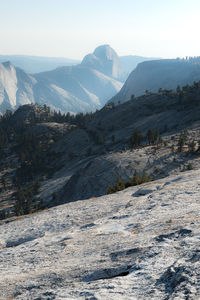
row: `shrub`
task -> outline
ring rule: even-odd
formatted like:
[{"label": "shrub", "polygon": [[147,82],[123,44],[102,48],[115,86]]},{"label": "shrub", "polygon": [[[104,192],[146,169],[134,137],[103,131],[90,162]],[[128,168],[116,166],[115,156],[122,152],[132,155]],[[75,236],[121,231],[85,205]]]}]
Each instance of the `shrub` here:
[{"label": "shrub", "polygon": [[188,171],[189,170],[193,170],[193,166],[190,162],[187,166]]},{"label": "shrub", "polygon": [[134,175],[129,181],[123,182],[121,178],[118,176],[116,185],[112,186],[109,186],[107,190],[107,194],[111,194],[116,192],[119,191],[123,190],[128,187],[133,186],[139,185],[143,183],[155,180],[155,177],[150,176],[146,174],[145,169],[142,174],[143,175],[139,175],[136,170],[134,174]]}]

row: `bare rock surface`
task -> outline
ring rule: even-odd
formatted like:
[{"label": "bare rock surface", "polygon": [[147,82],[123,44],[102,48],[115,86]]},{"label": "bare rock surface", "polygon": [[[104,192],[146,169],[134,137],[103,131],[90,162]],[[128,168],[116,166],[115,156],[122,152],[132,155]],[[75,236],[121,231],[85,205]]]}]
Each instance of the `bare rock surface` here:
[{"label": "bare rock surface", "polygon": [[[97,156],[88,157],[74,163],[72,168],[72,164],[64,164],[64,167],[54,175],[52,179],[46,181],[42,184],[39,196],[45,199],[51,199],[53,191],[56,190],[60,203],[64,203],[72,201],[87,199],[91,197],[98,197],[106,194],[109,186],[113,186],[116,184],[118,176],[125,182],[131,179],[136,171],[140,174],[145,170],[152,178],[153,174],[157,179],[171,175],[174,175],[187,170],[189,165],[194,169],[200,169],[200,158],[198,154],[181,154],[178,152],[172,152],[171,146],[176,137],[176,135],[171,143],[170,137],[166,137],[169,142],[168,146],[148,146],[135,149],[108,153]],[[79,146],[77,143],[77,151]],[[72,142],[71,145],[73,147]]]},{"label": "bare rock surface", "polygon": [[65,204],[42,212],[19,218],[15,221],[0,226],[0,299],[38,299],[131,299],[199,299],[200,291],[200,236],[199,232],[200,218],[200,170],[193,170],[142,185],[138,187],[131,187],[115,194]]}]

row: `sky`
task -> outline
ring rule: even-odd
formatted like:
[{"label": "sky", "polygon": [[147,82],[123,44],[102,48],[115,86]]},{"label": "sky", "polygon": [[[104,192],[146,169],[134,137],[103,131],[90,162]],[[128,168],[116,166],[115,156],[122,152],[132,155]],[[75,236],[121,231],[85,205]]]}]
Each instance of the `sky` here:
[{"label": "sky", "polygon": [[120,56],[125,55],[138,55],[152,57],[160,57],[167,58],[191,56],[200,56],[200,40],[199,36],[200,22],[200,0],[0,0],[0,54],[18,54],[57,57],[64,57],[76,59],[81,59],[87,54],[93,52],[96,47],[103,44],[109,44]]}]

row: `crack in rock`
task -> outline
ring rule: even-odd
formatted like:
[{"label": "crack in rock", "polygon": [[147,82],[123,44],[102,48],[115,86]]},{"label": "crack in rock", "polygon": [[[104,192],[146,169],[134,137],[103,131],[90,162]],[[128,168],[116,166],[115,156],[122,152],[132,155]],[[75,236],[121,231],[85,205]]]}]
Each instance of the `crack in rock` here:
[{"label": "crack in rock", "polygon": [[94,281],[105,279],[110,279],[118,277],[123,277],[129,275],[130,268],[133,266],[127,265],[129,266],[125,265],[127,266],[122,266],[117,268],[103,269],[97,270],[83,278],[84,283],[85,282]]},{"label": "crack in rock", "polygon": [[177,231],[173,232],[172,232],[168,234],[164,234],[160,235],[155,238],[157,240],[155,241],[162,242],[166,240],[164,239],[169,239],[171,238],[178,239],[182,237],[189,236],[191,236],[192,232],[193,231],[189,229],[185,229],[183,228]]},{"label": "crack in rock", "polygon": [[141,253],[143,249],[139,248],[133,248],[131,249],[130,249],[123,251],[114,252],[110,254],[111,260],[114,261],[118,260],[118,258],[120,258],[128,256],[135,256],[139,254],[141,254]]}]

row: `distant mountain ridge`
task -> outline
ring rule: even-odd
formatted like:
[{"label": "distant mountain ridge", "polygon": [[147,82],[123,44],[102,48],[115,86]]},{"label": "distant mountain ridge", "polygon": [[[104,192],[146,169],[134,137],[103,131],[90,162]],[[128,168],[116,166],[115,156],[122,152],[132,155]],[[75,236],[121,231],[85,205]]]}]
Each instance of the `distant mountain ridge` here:
[{"label": "distant mountain ridge", "polygon": [[144,57],[140,56],[133,55],[123,56],[118,56],[116,52],[108,45],[104,45],[97,47],[93,53],[85,56],[82,61],[81,64],[86,66],[92,68],[96,69],[106,74],[123,82],[126,80],[130,72],[136,68],[137,64],[143,62],[143,61],[156,60],[157,58]]},{"label": "distant mountain ridge", "polygon": [[110,101],[117,103],[120,101],[122,103],[131,99],[131,95],[138,96],[145,94],[145,91],[156,92],[161,88],[164,89],[175,89],[179,84],[181,88],[185,85],[191,84],[195,81],[200,81],[200,58],[191,58],[189,59],[167,59],[148,61],[143,62],[138,65],[135,70],[132,71],[119,93],[113,97]]},{"label": "distant mountain ridge", "polygon": [[[125,81],[130,73],[137,65],[139,63],[144,61],[158,59],[156,58],[146,57],[133,55],[123,56],[118,56],[116,52],[108,45],[103,45],[96,48],[93,54],[86,55],[82,61],[82,64],[86,65],[89,67],[95,68],[100,71],[108,75],[116,78],[120,78],[120,80]],[[0,63],[10,61],[14,66],[22,69],[26,72],[31,74],[43,72],[52,70],[59,67],[66,66],[73,66],[81,63],[81,61],[74,59],[65,58],[57,57],[33,56],[27,55],[0,55]],[[112,69],[112,60],[114,60],[115,64],[111,73],[113,72],[113,74],[109,74],[109,69]],[[116,71],[116,66],[118,66],[120,70]],[[107,63],[107,74],[105,69]]]},{"label": "distant mountain ridge", "polygon": [[[0,65],[0,113],[4,113],[8,109],[16,110],[19,105],[34,103],[42,105],[46,104],[53,110],[64,112],[78,113],[82,112],[84,113],[94,111],[103,107],[107,101],[119,92],[122,87],[124,81],[127,77],[131,66],[135,67],[137,61],[149,58],[130,56],[120,58],[115,51],[108,45],[101,45],[95,49],[93,53],[85,56],[80,64],[68,66],[60,66],[52,70],[30,74],[20,68],[16,67],[12,62],[5,62]],[[13,60],[17,63],[23,64],[27,61],[26,70],[31,68],[35,65],[35,69],[47,67],[49,68],[56,64],[65,62],[61,59],[57,59],[40,57],[36,57],[13,56],[14,59],[17,57],[18,61]]]},{"label": "distant mountain ridge", "polygon": [[[33,103],[37,103],[43,105],[45,104],[49,106],[54,110],[73,113],[94,111],[101,108],[108,100],[120,90],[122,86],[122,82],[107,74],[107,68],[103,74],[104,69],[101,71],[83,64],[81,64],[74,66],[66,66],[57,68],[51,71],[44,72],[30,75],[21,69],[16,67],[9,62],[5,62],[0,65],[0,112],[3,113],[8,109],[14,110],[20,105]],[[103,67],[104,57],[102,57],[102,63],[99,57],[99,61]],[[105,50],[111,53],[115,50],[112,49],[107,49]]]},{"label": "distant mountain ridge", "polygon": [[120,62],[123,67],[123,68],[125,72],[125,79],[127,79],[128,75],[136,68],[138,64],[145,61],[149,61],[161,59],[161,58],[150,57],[146,57],[135,55],[129,55],[125,56],[120,56]]},{"label": "distant mountain ridge", "polygon": [[0,55],[0,63],[4,62],[9,61],[16,67],[23,69],[25,72],[33,74],[33,73],[37,73],[45,71],[49,71],[61,66],[67,66],[79,64],[81,62],[78,60],[65,58],[53,57],[34,56],[24,55]]}]

